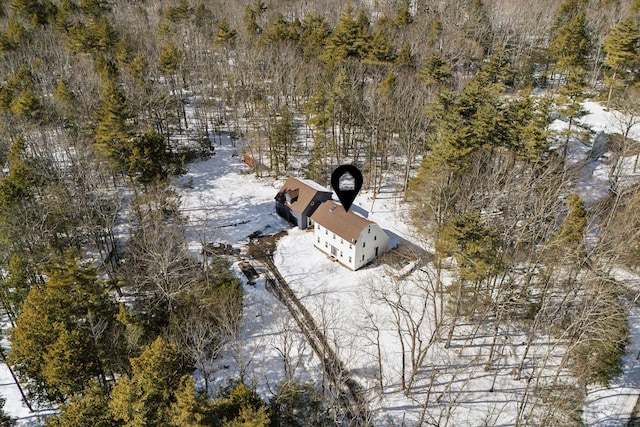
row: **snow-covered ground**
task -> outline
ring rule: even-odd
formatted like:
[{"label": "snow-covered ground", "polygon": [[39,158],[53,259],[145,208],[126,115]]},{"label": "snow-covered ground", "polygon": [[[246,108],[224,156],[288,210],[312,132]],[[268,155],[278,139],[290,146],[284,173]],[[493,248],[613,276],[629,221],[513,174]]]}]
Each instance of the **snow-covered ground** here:
[{"label": "snow-covered ground", "polygon": [[[359,381],[375,395],[377,384],[377,343],[370,332],[379,328],[384,392],[372,400],[372,408],[383,425],[419,419],[429,383],[433,382],[431,393],[439,403],[428,408],[428,412],[444,418],[455,424],[475,424],[483,420],[492,424],[512,424],[527,382],[523,379],[516,380],[508,367],[515,367],[522,356],[524,337],[512,331],[505,331],[506,338],[500,342],[499,370],[486,371],[477,359],[483,356],[480,348],[487,348],[489,336],[482,337],[476,342],[459,343],[446,351],[439,342],[433,345],[427,358],[439,370],[421,376],[415,385],[417,392],[411,399],[400,393],[400,360],[398,335],[393,329],[393,317],[387,306],[371,300],[377,288],[388,286],[392,276],[384,266],[371,266],[356,272],[349,271],[313,248],[312,233],[292,229],[280,241],[275,257],[276,265],[321,326],[325,328],[341,357]],[[193,180],[192,187],[180,189],[184,210],[193,222],[193,248],[199,250],[199,241],[225,241],[236,244],[246,243],[249,234],[258,231],[268,234],[290,227],[274,214],[273,198],[281,184],[248,176],[239,158],[231,156],[232,149],[224,142],[213,159],[192,165],[188,175],[180,179],[180,185]],[[291,358],[296,360],[294,376],[303,379],[319,376],[320,366],[292,323],[291,318],[265,290],[263,282],[258,281],[255,286],[245,286],[245,320],[242,348],[228,351],[229,377],[237,373],[239,352],[243,361],[252,360],[244,369],[248,379],[266,397],[284,377],[283,349],[289,345]],[[590,389],[583,418],[588,425],[611,425],[614,419],[624,424],[625,415],[633,409],[640,385],[634,376],[640,331],[632,326],[633,340],[624,363],[626,375],[614,380],[610,389]],[[426,243],[408,224],[407,210],[398,197],[383,192],[374,201],[370,194],[362,193],[355,203],[369,213],[369,217],[391,233],[396,242],[403,239],[426,247]],[[592,145],[573,138],[569,151],[569,163],[585,162],[575,186],[588,203],[596,201],[608,194],[610,184],[609,167],[603,158],[587,161]],[[618,131],[614,119],[594,103],[585,103],[591,112],[580,123],[594,130]],[[539,342],[530,358],[537,361],[536,352],[542,358],[548,348],[556,344],[547,338],[547,342]],[[558,121],[551,126],[560,132],[566,124]],[[539,367],[527,364],[523,378],[530,372]],[[638,314],[634,309],[630,320],[637,324]],[[463,324],[456,333],[464,336],[465,328]],[[241,214],[233,213],[240,206]],[[448,373],[446,366],[454,366]]]},{"label": "snow-covered ground", "polygon": [[630,332],[632,339],[627,349],[627,353],[623,359],[623,368],[624,374],[614,379],[608,387],[594,387],[589,389],[586,400],[583,418],[586,425],[602,427],[627,426],[629,414],[631,414],[638,399],[640,391],[640,308],[635,306],[630,310],[629,321]]},{"label": "snow-covered ground", "polygon": [[[280,242],[275,257],[275,263],[303,303],[311,312],[334,344],[342,360],[361,384],[370,392],[372,409],[378,425],[414,425],[423,413],[424,403],[430,398],[424,420],[443,425],[477,425],[486,421],[488,425],[510,425],[514,423],[519,403],[527,385],[526,378],[539,368],[536,363],[546,364],[551,366],[561,358],[561,347],[554,349],[548,360],[544,360],[547,350],[556,343],[546,338],[537,341],[528,358],[535,363],[527,363],[521,380],[513,377],[523,353],[527,336],[505,329],[501,331],[498,354],[491,369],[485,369],[492,336],[481,332],[474,338],[465,339],[473,332],[471,325],[459,325],[450,349],[444,349],[445,328],[429,347],[434,328],[433,304],[438,304],[423,272],[419,270],[406,279],[398,280],[393,269],[385,266],[373,266],[354,272],[329,259],[313,247],[313,236],[310,232],[292,230]],[[410,321],[419,322],[423,302],[427,305],[420,335],[427,353],[416,377],[412,395],[407,397],[402,394],[400,337],[405,340],[408,354],[410,338],[409,328],[405,323],[399,336],[395,313],[390,303],[400,302],[403,307],[412,313]],[[368,218],[383,223],[393,217],[393,210],[386,207],[382,216],[373,211]],[[381,356],[383,393],[379,393],[378,348],[379,343]],[[389,303],[382,301],[388,297]]]},{"label": "snow-covered ground", "polygon": [[[32,412],[24,402],[20,393],[19,389],[14,380],[6,363],[0,363],[0,396],[6,399],[4,407],[5,412],[17,419],[17,425],[21,427],[32,427],[43,426],[46,416],[51,411],[44,410],[42,411]],[[11,345],[5,336],[0,342],[6,354]],[[2,329],[7,330],[10,326],[8,319],[5,317],[2,321]]]},{"label": "snow-covered ground", "polygon": [[[292,229],[280,240],[274,262],[324,330],[357,380],[372,394],[372,409],[381,425],[415,421],[422,415],[424,401],[429,393],[438,402],[426,408],[431,420],[447,420],[454,425],[476,423],[481,420],[508,425],[514,422],[520,398],[525,391],[527,375],[540,367],[527,363],[521,380],[515,379],[513,372],[521,358],[526,337],[511,331],[504,331],[505,338],[499,342],[498,369],[484,370],[483,358],[491,337],[482,334],[474,341],[454,340],[452,347],[445,350],[439,340],[430,347],[423,371],[414,385],[416,392],[411,398],[401,393],[399,338],[394,328],[393,314],[385,304],[373,299],[381,288],[393,289],[393,271],[383,266],[372,266],[353,272],[330,260],[314,248],[311,232]],[[228,141],[223,141],[214,158],[191,165],[188,175],[178,180],[184,211],[193,226],[191,234],[194,252],[200,249],[199,241],[223,241],[241,245],[247,242],[249,235],[258,230],[268,235],[291,227],[274,214],[273,197],[282,183],[259,179],[249,175],[238,157],[232,157],[233,149]],[[247,380],[267,398],[285,377],[285,352],[296,367],[289,373],[299,379],[319,378],[321,366],[286,312],[265,289],[263,281],[258,280],[255,286],[245,285],[245,322],[242,343],[228,350],[222,366],[229,368],[219,374],[219,379],[237,375],[240,364]],[[409,225],[407,209],[396,195],[384,191],[374,200],[370,193],[362,193],[356,200],[357,209],[368,211],[368,216],[391,234],[394,242],[404,240],[424,246],[426,242]],[[606,425],[633,409],[637,382],[627,376],[614,383],[610,389],[590,391],[584,419],[591,425]],[[373,328],[379,329],[384,393],[378,393],[377,345]],[[529,358],[541,362],[549,347],[557,344],[547,338],[535,346]],[[602,175],[601,183],[585,177],[582,188],[585,193],[603,195],[605,190],[596,191],[587,185],[609,187],[608,177]],[[410,280],[401,285],[408,296],[417,293]],[[553,364],[553,358],[562,355],[559,345],[546,363]],[[597,161],[592,166],[594,175],[605,165]],[[464,336],[468,327],[462,324],[455,335]],[[579,142],[585,147],[579,155],[586,156],[591,147]],[[634,347],[624,364],[630,366]],[[429,340],[431,331],[426,327],[424,339]],[[246,224],[241,218],[252,218]],[[417,298],[408,305],[421,301]]]},{"label": "snow-covered ground", "polygon": [[[439,302],[427,286],[429,265],[400,280],[394,277],[400,272],[380,264],[353,272],[330,260],[312,246],[312,233],[294,229],[275,214],[273,198],[283,181],[260,179],[249,173],[228,136],[216,141],[216,154],[212,158],[190,164],[188,173],[175,181],[181,200],[182,212],[188,217],[190,246],[194,254],[199,254],[202,242],[227,242],[237,246],[245,245],[252,233],[273,234],[280,231],[290,230],[280,241],[275,256],[275,263],[320,326],[324,328],[342,360],[371,396],[371,407],[380,425],[398,425],[406,419],[408,426],[423,415],[425,420],[453,425],[509,425],[513,423],[527,384],[526,378],[561,356],[561,347],[547,337],[541,337],[532,348],[520,380],[513,375],[523,354],[526,337],[514,331],[500,329],[493,365],[485,371],[486,352],[493,335],[480,333],[474,340],[463,338],[472,332],[470,325],[458,325],[451,347],[445,350],[441,337],[432,336],[435,319],[432,305]],[[244,284],[244,323],[240,341],[226,350],[218,368],[216,385],[223,385],[225,379],[236,377],[241,370],[245,380],[267,398],[288,374],[302,380],[319,378],[321,370],[319,362],[305,342],[288,313],[266,289],[262,279],[254,285]],[[590,390],[584,412],[585,423],[596,426],[621,425],[635,403],[640,387],[638,356],[640,349],[640,311],[633,309],[630,317],[632,341],[624,361],[624,374],[613,381],[611,388]],[[401,369],[400,338],[396,330],[394,312],[384,298],[391,300],[397,288],[406,307],[418,312],[427,303],[421,339],[428,348],[410,398],[401,393],[400,377]],[[406,204],[384,188],[375,200],[370,193],[361,193],[355,203],[392,236],[392,243],[406,241],[428,249],[428,241],[410,227]],[[609,190],[609,166],[597,159],[586,163],[576,187],[587,201],[596,201]],[[41,421],[24,406],[6,366],[0,367],[0,394],[7,398],[6,410],[19,419],[19,426],[43,425]],[[615,120],[597,104],[588,102],[584,104],[591,112],[580,121],[594,130],[618,131]],[[570,154],[573,163],[585,160],[590,149],[589,145],[573,139]],[[379,391],[378,347],[380,352],[383,391]],[[285,356],[293,363],[285,373]],[[625,171],[633,159],[624,159]],[[554,123],[554,128],[562,130],[563,123]],[[633,128],[633,135],[640,136],[640,129]],[[240,276],[238,262],[234,260],[234,267]]]},{"label": "snow-covered ground", "polygon": [[[202,242],[224,242],[239,248],[249,243],[249,236],[257,232],[269,235],[290,229],[291,225],[276,214],[274,197],[283,182],[256,178],[238,155],[238,148],[232,146],[229,136],[223,136],[215,147],[215,155],[209,159],[190,164],[188,173],[175,181],[182,202],[181,209],[188,220],[190,247],[194,255],[199,255]],[[262,395],[266,397],[273,395],[275,388],[284,379],[284,366],[282,353],[286,352],[296,359],[294,374],[305,380],[311,377],[318,364],[285,308],[266,290],[263,275],[251,286],[240,271],[239,260],[230,257],[234,269],[244,285],[244,323],[240,342],[223,351],[224,356],[214,369],[219,369],[212,382],[213,388],[226,386],[226,380],[238,378],[239,372],[243,372],[245,382],[252,385]]]},{"label": "snow-covered ground", "polygon": [[279,188],[279,182],[257,179],[254,175],[248,173],[248,168],[242,161],[242,156],[237,154],[238,149],[231,146],[231,139],[223,136],[221,144],[215,146],[215,155],[209,159],[191,164],[186,175],[176,180],[178,192],[182,199],[182,213],[189,219],[191,247],[199,253],[201,242],[227,242],[233,244],[247,243],[251,234],[258,231],[265,234],[271,234],[288,229],[289,225],[275,213],[274,198]]},{"label": "snow-covered ground", "polygon": [[604,132],[610,134],[618,133],[623,134],[626,126],[632,123],[638,123],[633,126],[632,125],[628,137],[640,142],[640,120],[631,118],[617,111],[613,110],[607,111],[600,103],[593,101],[587,101],[582,104],[587,114],[578,120],[579,123],[597,133]]},{"label": "snow-covered ground", "polygon": [[[609,194],[613,177],[613,169],[615,168],[619,186],[623,186],[640,181],[640,169],[638,155],[623,155],[614,166],[608,156],[600,157],[592,154],[592,148],[597,135],[603,132],[610,134],[625,132],[624,123],[630,124],[628,137],[640,142],[640,119],[633,120],[616,111],[606,111],[598,102],[588,101],[583,104],[587,114],[579,119],[571,130],[572,134],[569,138],[569,144],[567,148],[567,166],[580,166],[574,185],[576,190],[585,201],[589,205],[600,200]],[[552,147],[561,150],[566,137],[562,134],[568,129],[568,123],[557,118],[550,124],[550,131],[558,135],[558,140]],[[585,134],[581,136],[575,134]]]}]

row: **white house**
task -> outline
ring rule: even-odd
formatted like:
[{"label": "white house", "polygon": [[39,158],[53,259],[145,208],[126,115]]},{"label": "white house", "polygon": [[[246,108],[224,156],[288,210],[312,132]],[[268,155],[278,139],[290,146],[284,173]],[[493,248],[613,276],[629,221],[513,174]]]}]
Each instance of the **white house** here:
[{"label": "white house", "polygon": [[350,269],[356,270],[369,263],[375,258],[386,251],[389,241],[389,237],[377,224],[350,211],[346,212],[343,206],[332,200],[322,202],[311,216],[314,223],[314,246]]}]

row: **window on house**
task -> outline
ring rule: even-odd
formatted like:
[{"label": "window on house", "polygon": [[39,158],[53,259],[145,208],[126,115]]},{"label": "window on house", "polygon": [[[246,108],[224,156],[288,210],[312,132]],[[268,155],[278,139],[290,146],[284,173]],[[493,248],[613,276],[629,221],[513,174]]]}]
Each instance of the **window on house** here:
[{"label": "window on house", "polygon": [[325,234],[328,235],[328,230],[325,230]]},{"label": "window on house", "polygon": [[363,253],[362,258],[362,260],[363,262],[365,257]]},{"label": "window on house", "polygon": [[342,244],[343,244],[343,240],[341,237],[340,242]]},{"label": "window on house", "polygon": [[352,257],[350,255],[349,257],[349,263],[353,262],[352,261]]},{"label": "window on house", "polygon": [[366,242],[363,241],[363,243],[362,247],[364,248],[366,246]]},{"label": "window on house", "polygon": [[343,253],[341,250],[340,255],[340,257],[343,258]]},{"label": "window on house", "polygon": [[317,242],[320,243],[320,239],[321,238],[317,237]]},{"label": "window on house", "polygon": [[333,234],[333,238],[335,241],[336,237],[335,233],[333,233]]},{"label": "window on house", "polygon": [[352,245],[350,243],[349,245],[349,249],[352,249]]},{"label": "window on house", "polygon": [[371,230],[369,227],[368,229],[368,233],[369,235]]},{"label": "window on house", "polygon": [[325,242],[325,248],[328,248],[328,244],[329,243]]},{"label": "window on house", "polygon": [[374,241],[378,240],[377,239],[377,236],[374,236]]}]

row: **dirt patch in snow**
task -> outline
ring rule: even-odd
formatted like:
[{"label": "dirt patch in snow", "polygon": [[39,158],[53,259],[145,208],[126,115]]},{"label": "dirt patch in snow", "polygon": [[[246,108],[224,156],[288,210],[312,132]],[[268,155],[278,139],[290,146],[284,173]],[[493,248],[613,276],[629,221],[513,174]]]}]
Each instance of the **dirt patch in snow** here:
[{"label": "dirt patch in snow", "polygon": [[431,262],[433,258],[433,255],[414,245],[409,243],[402,243],[374,260],[373,265],[386,265],[394,270],[402,270],[411,264],[413,264],[414,268],[420,265]]},{"label": "dirt patch in snow", "polygon": [[247,251],[249,256],[256,259],[260,259],[266,257],[272,257],[275,250],[278,242],[280,238],[287,234],[286,230],[272,235],[269,235],[252,237],[247,247]]}]

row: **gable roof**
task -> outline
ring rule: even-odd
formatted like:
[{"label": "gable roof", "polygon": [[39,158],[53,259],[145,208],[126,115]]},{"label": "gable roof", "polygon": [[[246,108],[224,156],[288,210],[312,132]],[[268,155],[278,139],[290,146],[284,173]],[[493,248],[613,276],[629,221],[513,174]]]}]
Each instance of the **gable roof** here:
[{"label": "gable roof", "polygon": [[362,230],[375,223],[364,218],[354,213],[350,209],[347,213],[344,209],[343,206],[331,200],[321,204],[311,216],[312,220],[346,240],[354,243],[360,236]]},{"label": "gable roof", "polygon": [[312,181],[306,180],[302,180],[291,177],[290,176],[277,194],[275,198],[279,201],[284,203],[285,197],[287,194],[292,201],[286,205],[299,214],[302,214],[309,205],[318,192],[325,192],[331,194],[331,191]]}]

